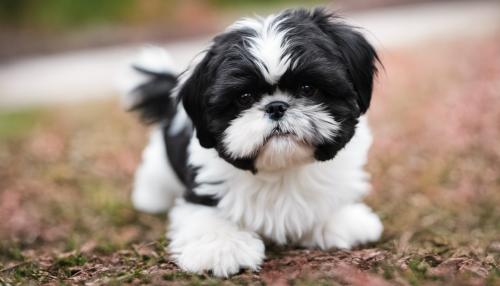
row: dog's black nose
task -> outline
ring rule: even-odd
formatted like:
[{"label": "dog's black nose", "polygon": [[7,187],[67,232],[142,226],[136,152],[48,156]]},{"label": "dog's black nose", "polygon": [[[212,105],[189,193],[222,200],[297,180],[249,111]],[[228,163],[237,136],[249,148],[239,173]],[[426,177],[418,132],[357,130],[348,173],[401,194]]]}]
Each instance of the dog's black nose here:
[{"label": "dog's black nose", "polygon": [[266,112],[272,120],[278,120],[282,118],[289,106],[287,103],[280,101],[275,101],[266,105]]}]

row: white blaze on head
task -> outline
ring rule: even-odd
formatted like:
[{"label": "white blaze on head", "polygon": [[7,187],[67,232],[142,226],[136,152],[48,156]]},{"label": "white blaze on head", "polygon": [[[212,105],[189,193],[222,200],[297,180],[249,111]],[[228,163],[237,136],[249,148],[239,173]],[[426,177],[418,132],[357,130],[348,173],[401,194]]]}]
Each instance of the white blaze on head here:
[{"label": "white blaze on head", "polygon": [[288,44],[285,37],[289,30],[280,28],[280,24],[285,20],[285,18],[278,20],[276,15],[272,15],[266,18],[258,18],[254,19],[246,18],[237,22],[228,28],[228,30],[249,29],[253,30],[256,34],[246,38],[247,49],[255,59],[255,63],[264,77],[269,83],[273,84],[277,83],[280,78],[290,67],[290,56],[286,52]]}]

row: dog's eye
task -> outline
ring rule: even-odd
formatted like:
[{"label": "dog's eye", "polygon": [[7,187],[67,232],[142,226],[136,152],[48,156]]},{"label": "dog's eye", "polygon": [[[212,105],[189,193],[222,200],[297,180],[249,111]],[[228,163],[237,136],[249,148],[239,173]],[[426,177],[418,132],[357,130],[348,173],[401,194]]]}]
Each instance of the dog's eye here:
[{"label": "dog's eye", "polygon": [[250,93],[244,93],[238,97],[237,101],[239,105],[244,107],[248,106],[252,104],[254,100],[253,95]]},{"label": "dog's eye", "polygon": [[299,89],[299,92],[301,96],[309,97],[314,95],[316,93],[316,89],[313,86],[305,84],[303,85],[301,85]]}]

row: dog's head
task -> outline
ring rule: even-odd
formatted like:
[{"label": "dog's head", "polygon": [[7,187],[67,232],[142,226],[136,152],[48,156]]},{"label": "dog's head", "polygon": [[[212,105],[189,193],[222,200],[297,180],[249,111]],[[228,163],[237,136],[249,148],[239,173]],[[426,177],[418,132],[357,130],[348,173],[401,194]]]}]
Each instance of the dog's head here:
[{"label": "dog's head", "polygon": [[321,9],[312,10],[291,10],[263,19],[245,19],[237,22],[215,38],[199,63],[187,71],[180,83],[179,96],[187,113],[193,121],[200,144],[206,148],[215,148],[220,156],[238,168],[255,171],[264,170],[274,170],[314,161],[330,160],[353,137],[358,119],[369,107],[372,91],[373,77],[376,72],[377,54],[373,48],[358,31]]}]

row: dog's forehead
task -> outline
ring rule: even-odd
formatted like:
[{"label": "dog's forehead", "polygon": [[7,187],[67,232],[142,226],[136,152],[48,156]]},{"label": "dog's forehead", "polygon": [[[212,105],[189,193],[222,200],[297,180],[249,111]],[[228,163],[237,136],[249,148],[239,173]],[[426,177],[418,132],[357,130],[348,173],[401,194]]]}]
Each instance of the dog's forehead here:
[{"label": "dog's forehead", "polygon": [[254,18],[245,18],[234,23],[225,31],[232,32],[245,31],[243,38],[244,48],[252,58],[255,64],[266,81],[271,84],[276,84],[284,73],[292,67],[292,64],[289,46],[290,46],[287,34],[294,28],[286,24],[289,15],[284,14],[278,14],[262,18],[258,17]]}]

